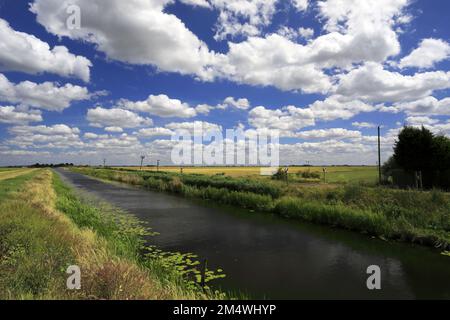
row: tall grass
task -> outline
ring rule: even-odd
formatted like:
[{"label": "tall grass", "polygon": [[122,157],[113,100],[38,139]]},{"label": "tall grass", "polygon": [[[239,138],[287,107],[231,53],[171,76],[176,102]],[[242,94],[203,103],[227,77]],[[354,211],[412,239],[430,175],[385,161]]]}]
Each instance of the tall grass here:
[{"label": "tall grass", "polygon": [[[15,181],[16,191],[10,192],[0,203],[0,299],[205,299],[216,296],[187,288],[180,274],[162,267],[161,260],[156,259],[148,262],[148,266],[141,262],[139,252],[142,247],[142,228],[137,221],[132,221],[121,216],[119,212],[114,212],[92,207],[82,201],[68,188],[48,170],[41,170],[27,180]],[[66,270],[69,265],[78,265],[82,273],[81,290],[71,291],[66,289]]]},{"label": "tall grass", "polygon": [[336,205],[332,206],[314,202],[307,202],[294,198],[288,197],[279,200],[275,208],[275,212],[284,217],[289,218],[298,218],[305,221],[335,226],[356,231],[363,231],[371,235],[389,235],[390,231],[388,219],[381,214],[363,210],[351,209],[342,205]]},{"label": "tall grass", "polygon": [[[62,182],[56,174],[53,180],[53,184],[58,195],[56,204],[58,209],[63,212],[80,228],[92,230],[104,240],[109,251],[120,258],[130,260],[150,275],[163,298],[194,299],[225,298],[225,294],[217,291],[203,290],[197,285],[196,281],[192,281],[185,276],[198,272],[194,266],[194,257],[189,254],[173,253],[158,251],[158,255],[154,255],[156,249],[145,246],[144,236],[152,233],[140,221],[130,214],[126,214],[105,203],[99,203],[98,199],[91,199],[75,194],[73,190]],[[211,270],[206,270],[209,275],[208,281],[221,277],[221,274],[217,274]],[[123,182],[128,181],[128,183],[135,184],[137,180],[133,179],[123,179]],[[103,273],[109,274],[108,267]]]}]

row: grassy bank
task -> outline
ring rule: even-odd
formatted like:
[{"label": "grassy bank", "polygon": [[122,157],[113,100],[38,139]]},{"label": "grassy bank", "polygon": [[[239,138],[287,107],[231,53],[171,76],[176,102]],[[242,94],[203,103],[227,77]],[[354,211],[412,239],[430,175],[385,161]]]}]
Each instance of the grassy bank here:
[{"label": "grassy bank", "polygon": [[400,240],[443,249],[450,249],[450,200],[448,194],[437,191],[426,192],[395,190],[378,187],[369,187],[353,184],[334,186],[303,187],[283,185],[269,181],[255,180],[222,176],[211,176],[157,172],[140,172],[123,170],[76,168],[75,171],[103,179],[122,182],[140,186],[154,190],[174,193],[189,197],[198,198],[249,209],[273,213],[289,219],[295,219],[347,229],[386,239]]},{"label": "grassy bank", "polygon": [[[10,190],[3,198],[0,205],[0,299],[205,299],[222,296],[205,293],[195,286],[189,285],[181,273],[184,268],[177,269],[175,265],[161,255],[152,254],[142,257],[142,235],[146,232],[139,222],[120,213],[112,208],[104,207],[96,207],[81,199],[48,170],[39,170],[27,176],[22,176],[0,182],[0,186],[9,185]],[[71,291],[66,289],[67,269],[71,265],[78,265],[82,271],[81,290]]]}]

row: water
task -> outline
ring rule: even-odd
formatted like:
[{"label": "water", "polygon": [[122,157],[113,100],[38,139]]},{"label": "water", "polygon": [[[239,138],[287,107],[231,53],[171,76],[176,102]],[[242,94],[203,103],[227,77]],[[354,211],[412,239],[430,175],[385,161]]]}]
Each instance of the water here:
[{"label": "water", "polygon": [[[450,258],[442,256],[434,250],[405,244],[386,242],[355,233],[285,220],[271,215],[254,213],[233,208],[226,208],[202,201],[193,201],[178,197],[117,184],[104,183],[82,175],[60,170],[60,174],[75,186],[107,201],[133,214],[150,225],[159,235],[148,239],[149,243],[169,251],[192,252],[208,260],[209,268],[224,268],[227,278],[215,282],[215,286],[227,290],[243,293],[253,298],[294,299],[450,299]],[[369,265],[379,265],[382,272],[382,289],[378,291],[369,291],[366,286],[367,275],[366,270]]]}]

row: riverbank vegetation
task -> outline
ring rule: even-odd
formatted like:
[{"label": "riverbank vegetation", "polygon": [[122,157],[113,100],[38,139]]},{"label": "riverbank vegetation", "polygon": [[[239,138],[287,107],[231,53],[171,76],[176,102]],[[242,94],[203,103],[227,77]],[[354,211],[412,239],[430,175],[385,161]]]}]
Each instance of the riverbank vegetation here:
[{"label": "riverbank vegetation", "polygon": [[[197,299],[224,298],[223,294],[200,290],[198,286],[190,284],[183,275],[193,266],[186,265],[185,260],[193,258],[172,254],[163,254],[155,255],[154,250],[148,250],[148,254],[144,255],[143,236],[147,231],[137,220],[108,206],[96,207],[78,195],[49,170],[34,170],[14,178],[0,181],[0,299]],[[73,264],[81,268],[81,290],[69,291],[66,286],[67,275],[65,270]]]},{"label": "riverbank vegetation", "polygon": [[268,179],[235,178],[221,175],[210,176],[167,172],[153,172],[145,171],[84,168],[73,168],[77,172],[102,179],[116,181],[144,187],[153,190],[170,192],[188,197],[210,200],[219,203],[276,214],[289,219],[296,219],[356,231],[384,239],[398,240],[445,249],[450,249],[450,195],[436,190],[428,192],[409,190],[399,190],[381,187],[375,187],[358,184],[330,185],[306,185],[281,182]]}]

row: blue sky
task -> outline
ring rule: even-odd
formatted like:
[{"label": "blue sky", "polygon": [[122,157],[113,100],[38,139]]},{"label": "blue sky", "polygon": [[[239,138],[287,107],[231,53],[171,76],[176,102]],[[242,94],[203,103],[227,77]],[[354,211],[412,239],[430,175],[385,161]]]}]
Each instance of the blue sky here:
[{"label": "blue sky", "polygon": [[[189,128],[200,120],[206,128],[231,129],[237,127],[253,132],[280,131],[280,156],[282,163],[347,164],[376,164],[376,125],[383,125],[383,158],[389,157],[398,130],[405,124],[427,126],[437,134],[450,135],[450,93],[448,1],[368,0],[232,0],[185,0],[181,1],[157,0],[110,1],[0,0],[0,165],[25,164],[45,162],[101,163],[106,156],[113,164],[136,164],[139,154],[146,154],[149,164],[156,158],[170,164],[171,133],[181,128]],[[71,14],[66,11],[71,4],[80,9],[80,28],[70,29],[66,23]]]}]

